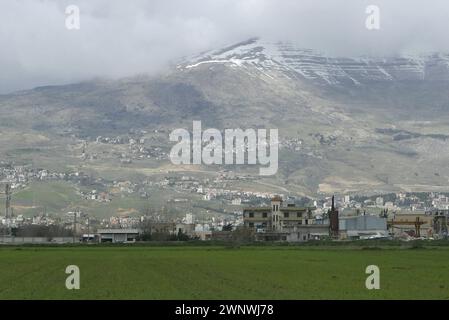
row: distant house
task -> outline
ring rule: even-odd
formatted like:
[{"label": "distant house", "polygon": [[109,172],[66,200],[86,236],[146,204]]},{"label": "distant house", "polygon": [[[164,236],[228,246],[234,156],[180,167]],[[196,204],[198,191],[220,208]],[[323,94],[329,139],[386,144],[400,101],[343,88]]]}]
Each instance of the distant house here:
[{"label": "distant house", "polygon": [[176,223],[172,222],[155,222],[150,224],[149,230],[150,234],[164,234],[171,235],[176,234],[177,230],[176,227]]}]

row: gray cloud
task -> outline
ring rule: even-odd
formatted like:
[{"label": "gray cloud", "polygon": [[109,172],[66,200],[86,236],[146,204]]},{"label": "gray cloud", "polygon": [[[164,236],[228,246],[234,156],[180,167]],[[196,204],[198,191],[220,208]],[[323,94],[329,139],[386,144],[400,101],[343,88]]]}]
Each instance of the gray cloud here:
[{"label": "gray cloud", "polygon": [[[420,0],[199,0],[135,0],[131,1],[109,0],[77,0],[67,1],[45,0],[18,0],[3,2],[0,12],[0,93],[41,85],[69,83],[96,77],[123,77],[140,73],[155,73],[163,70],[169,62],[180,57],[257,36],[273,40],[293,41],[304,47],[317,49],[332,55],[388,55],[429,51],[449,51],[448,31],[449,27],[449,3],[445,0],[433,0],[431,4]],[[79,5],[81,12],[81,31],[68,31],[65,27],[65,7],[70,4]],[[381,30],[371,32],[365,28],[365,8],[371,4],[380,6]]]}]

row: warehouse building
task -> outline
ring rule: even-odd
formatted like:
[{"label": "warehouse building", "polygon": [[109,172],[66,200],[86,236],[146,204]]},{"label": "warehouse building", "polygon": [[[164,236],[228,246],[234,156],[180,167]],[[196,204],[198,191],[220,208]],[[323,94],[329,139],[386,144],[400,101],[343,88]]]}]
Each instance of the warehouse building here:
[{"label": "warehouse building", "polygon": [[99,236],[99,242],[102,243],[108,242],[115,243],[124,243],[135,242],[137,237],[139,234],[139,230],[137,229],[99,229],[97,232]]},{"label": "warehouse building", "polygon": [[371,239],[384,238],[388,237],[387,224],[387,219],[382,217],[371,215],[363,215],[359,216],[339,217],[339,234],[341,239],[349,239],[353,240],[362,239]]}]

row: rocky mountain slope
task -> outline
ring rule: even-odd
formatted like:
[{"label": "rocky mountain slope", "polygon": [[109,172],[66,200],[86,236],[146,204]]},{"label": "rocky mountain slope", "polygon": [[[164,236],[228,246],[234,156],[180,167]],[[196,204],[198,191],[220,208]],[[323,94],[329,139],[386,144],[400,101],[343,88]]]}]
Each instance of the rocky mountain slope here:
[{"label": "rocky mountain slope", "polygon": [[[433,190],[448,189],[449,175],[449,54],[435,54],[412,57],[370,58],[333,58],[286,43],[270,43],[255,38],[244,42],[184,59],[164,75],[153,77],[142,76],[113,81],[99,80],[64,86],[52,86],[0,96],[0,160],[30,162],[44,166],[60,161],[75,166],[79,161],[73,147],[83,141],[89,141],[92,148],[101,147],[96,141],[97,136],[116,136],[126,134],[132,129],[163,132],[164,142],[158,141],[158,146],[169,150],[168,133],[177,127],[191,130],[192,120],[201,120],[204,128],[279,128],[281,143],[279,171],[276,176],[260,179],[263,184],[276,186],[291,193],[306,194],[341,192],[380,192],[400,190]],[[106,160],[97,160],[82,164],[85,168],[94,171],[100,167],[117,166],[112,156]],[[148,166],[146,162],[136,162],[131,168],[140,172]],[[254,173],[253,168],[239,167],[226,169]],[[165,160],[152,165],[166,168],[169,163]],[[111,154],[123,151],[110,150]]]},{"label": "rocky mountain slope", "polygon": [[421,80],[430,81],[449,81],[449,54],[437,54],[439,53],[417,56],[401,56],[381,58],[359,57],[361,58],[329,57],[313,50],[300,48],[290,43],[272,43],[255,38],[244,42],[218,50],[210,51],[194,57],[187,62],[178,66],[182,69],[190,69],[206,64],[225,64],[240,67],[254,67],[262,73],[273,71],[282,71],[286,76],[295,77],[301,77],[308,80],[312,80],[315,84],[340,85],[357,85],[380,81],[417,81]]}]

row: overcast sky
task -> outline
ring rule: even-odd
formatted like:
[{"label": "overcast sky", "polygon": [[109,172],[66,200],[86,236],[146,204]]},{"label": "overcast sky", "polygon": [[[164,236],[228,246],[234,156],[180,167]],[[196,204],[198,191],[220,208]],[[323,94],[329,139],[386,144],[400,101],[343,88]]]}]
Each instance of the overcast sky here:
[{"label": "overcast sky", "polygon": [[[163,70],[171,60],[208,49],[217,48],[256,36],[272,40],[293,41],[306,48],[314,48],[332,55],[390,55],[414,52],[449,51],[449,0],[210,0],[75,0],[67,1],[45,0],[3,0],[0,9],[0,92],[3,93],[42,85],[71,83],[96,77],[123,77],[141,73],[155,73]],[[65,24],[65,7],[73,3],[80,8],[81,30],[67,30]],[[380,9],[380,30],[368,30],[365,26],[367,5],[377,5]]]}]

